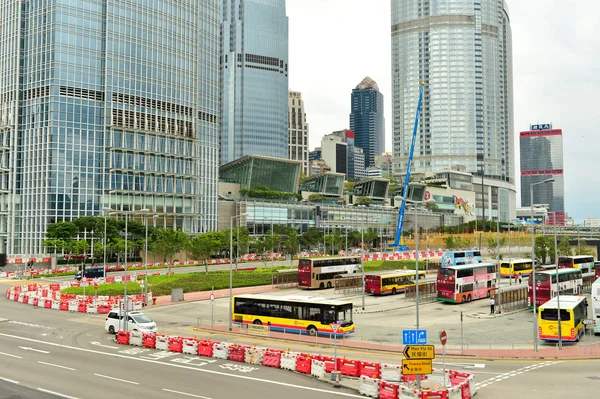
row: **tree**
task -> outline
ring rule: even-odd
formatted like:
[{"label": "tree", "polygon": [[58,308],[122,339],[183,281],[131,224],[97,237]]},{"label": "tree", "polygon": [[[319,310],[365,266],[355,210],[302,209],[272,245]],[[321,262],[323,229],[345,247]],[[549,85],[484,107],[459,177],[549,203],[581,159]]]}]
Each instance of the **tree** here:
[{"label": "tree", "polygon": [[569,242],[569,237],[565,236],[563,236],[558,244],[557,253],[558,251],[558,256],[572,256],[572,250],[571,246]]},{"label": "tree", "polygon": [[224,236],[223,232],[208,232],[199,235],[188,241],[187,250],[190,255],[194,260],[198,260],[203,262],[205,266],[205,272],[208,273],[207,261],[215,255],[223,247]]},{"label": "tree", "polygon": [[283,241],[284,254],[289,254],[291,258],[299,252],[299,239],[297,230],[293,228],[287,228],[285,231],[286,237]]},{"label": "tree", "polygon": [[499,255],[496,251],[501,247],[505,246],[506,241],[506,237],[502,236],[500,236],[497,240],[496,235],[491,235],[486,238],[486,245],[492,259],[496,259]]},{"label": "tree", "polygon": [[75,223],[73,222],[61,221],[63,222],[58,222],[48,225],[46,233],[46,237],[50,239],[60,239],[67,240],[72,239],[76,237],[79,231]]},{"label": "tree", "polygon": [[55,254],[60,251],[60,252],[64,253],[66,246],[67,248],[67,244],[66,240],[53,238],[54,239],[45,239],[43,242],[43,246],[45,246],[49,251],[53,251]]},{"label": "tree", "polygon": [[313,248],[318,248],[319,244],[323,241],[323,233],[314,227],[310,227],[301,236],[300,240],[304,247],[308,248],[309,250]]},{"label": "tree", "polygon": [[322,202],[327,198],[323,195],[314,193],[316,194],[313,194],[309,195],[308,200],[310,202],[314,202],[314,203],[318,202]]},{"label": "tree", "polygon": [[354,201],[354,206],[369,206],[373,203],[373,199],[369,197],[363,196],[358,196]]},{"label": "tree", "polygon": [[181,230],[177,230],[170,228],[161,228],[156,230],[154,236],[154,240],[151,246],[151,252],[155,255],[159,255],[169,262],[168,271],[169,273],[171,270],[171,262],[174,254],[178,253],[182,249],[186,248],[189,240],[189,236]]},{"label": "tree", "polygon": [[553,242],[553,238],[541,236],[537,236],[535,239],[534,244],[535,257],[539,260],[540,264],[546,264],[546,258],[549,253],[553,253]]}]

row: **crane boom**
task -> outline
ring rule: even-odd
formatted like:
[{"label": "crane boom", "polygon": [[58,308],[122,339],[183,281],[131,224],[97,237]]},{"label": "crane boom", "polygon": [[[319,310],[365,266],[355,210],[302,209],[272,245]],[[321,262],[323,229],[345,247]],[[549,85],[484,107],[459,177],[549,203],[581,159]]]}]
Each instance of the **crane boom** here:
[{"label": "crane boom", "polygon": [[[402,196],[406,199],[408,195],[408,188],[411,171],[411,166],[413,158],[418,124],[423,93],[424,82],[420,82],[419,91],[419,95],[415,118],[410,149],[406,174],[404,183]],[[394,247],[401,251],[405,251],[409,249],[406,245],[401,244],[401,240],[404,218],[406,201],[403,200],[400,205],[399,210],[395,240],[390,246]],[[415,226],[415,230],[419,228]]]}]

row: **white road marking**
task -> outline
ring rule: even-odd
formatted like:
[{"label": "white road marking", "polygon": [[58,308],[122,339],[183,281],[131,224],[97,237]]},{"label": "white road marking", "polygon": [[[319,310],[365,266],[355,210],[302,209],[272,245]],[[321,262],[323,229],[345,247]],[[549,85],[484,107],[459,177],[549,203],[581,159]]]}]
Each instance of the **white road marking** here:
[{"label": "white road marking", "polygon": [[38,361],[38,363],[54,367],[65,369],[73,371],[77,370],[76,369],[68,367],[55,364],[45,362],[41,361]]},{"label": "white road marking", "polygon": [[36,389],[42,392],[47,393],[64,398],[69,399],[78,399],[78,398],[71,396],[70,396],[53,391],[47,390],[42,388],[38,388]]},{"label": "white road marking", "polygon": [[199,398],[204,399],[212,399],[207,397],[193,394],[177,391],[164,388],[163,387],[163,391],[174,393],[187,396]]},{"label": "white road marking", "polygon": [[19,382],[17,381],[2,377],[0,377],[0,380],[11,383],[15,384],[19,384]]},{"label": "white road marking", "polygon": [[126,380],[118,378],[94,373],[94,375],[100,377],[109,379],[119,381],[136,385],[139,385],[139,383],[137,382]]},{"label": "white road marking", "polygon": [[154,360],[144,359],[112,353],[104,352],[90,349],[74,347],[58,343],[50,342],[19,336],[4,333],[0,333],[1,336],[23,341],[38,343],[50,346],[82,352],[98,354],[111,357],[133,360],[162,365],[165,366],[193,370],[200,372],[247,380],[299,389],[304,390],[326,393],[332,395],[364,399],[364,396],[324,389],[314,388],[276,381],[269,380],[224,372],[197,368],[179,364],[162,362]]},{"label": "white road marking", "polygon": [[0,355],[2,355],[10,357],[22,359],[22,357],[20,356],[10,354],[2,352],[0,352]]},{"label": "white road marking", "polygon": [[21,325],[31,327],[33,327],[37,329],[48,329],[52,330],[56,329],[56,327],[52,327],[35,324],[10,320],[8,323],[13,324]]},{"label": "white road marking", "polygon": [[[553,361],[551,362],[545,362],[526,366],[519,369],[507,372],[487,379],[481,382],[478,382],[474,385],[479,389],[491,385],[494,383],[503,381],[512,377],[536,370],[559,363],[561,361]],[[489,373],[482,373],[477,374],[491,374]]]},{"label": "white road marking", "polygon": [[113,349],[118,349],[118,347],[110,346],[101,344],[100,342],[90,342],[91,344],[96,346],[108,348]]},{"label": "white road marking", "polygon": [[32,351],[47,354],[51,352],[47,351],[46,351],[33,348],[29,347],[24,347],[20,346],[18,347],[24,350]]}]

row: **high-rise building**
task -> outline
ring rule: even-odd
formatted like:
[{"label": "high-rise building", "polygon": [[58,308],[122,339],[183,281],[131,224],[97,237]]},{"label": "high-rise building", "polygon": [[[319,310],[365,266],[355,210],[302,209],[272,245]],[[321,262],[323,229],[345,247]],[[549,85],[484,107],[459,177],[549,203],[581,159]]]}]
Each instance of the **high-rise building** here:
[{"label": "high-rise building", "polygon": [[224,164],[246,155],[262,155],[281,158],[288,158],[288,145],[289,139],[288,122],[288,20],[286,13],[285,0],[224,0],[222,10],[221,94],[222,98],[221,115],[221,135],[220,162]]},{"label": "high-rise building", "polygon": [[345,142],[338,136],[334,134],[323,136],[321,143],[321,147],[322,151],[321,158],[329,167],[332,172],[338,173],[342,173],[347,176],[348,172],[348,144]]},{"label": "high-rise building", "polygon": [[[147,1],[127,0],[30,1],[2,0],[0,7],[0,226],[9,256],[34,256],[47,253],[42,244],[49,224],[88,216],[104,216],[111,209],[121,212],[137,211],[146,208],[158,227],[174,227],[191,233],[217,229],[217,202],[219,119],[219,34],[220,2],[216,0]],[[128,216],[142,222],[142,214]]]},{"label": "high-rise building", "polygon": [[350,129],[355,133],[355,145],[363,149],[365,160],[365,168],[375,165],[375,157],[385,151],[385,126],[383,96],[379,91],[377,83],[369,77],[365,77],[352,91],[351,98]]},{"label": "high-rise building", "polygon": [[515,218],[516,196],[513,117],[512,43],[510,22],[506,0],[474,0],[454,1],[392,0],[391,7],[392,74],[393,100],[393,139],[394,173],[401,175],[406,173],[419,92],[420,81],[425,83],[421,114],[415,145],[412,173],[438,172],[458,168],[475,175],[477,212],[480,218],[507,220]]},{"label": "high-rise building", "polygon": [[365,156],[363,149],[356,146],[355,143],[355,135],[353,131],[345,129],[344,130],[336,131],[324,137],[337,137],[342,142],[347,143],[347,167],[346,178],[351,179],[358,179],[366,177]]},{"label": "high-rise building", "polygon": [[[535,184],[533,188],[533,198],[534,204],[548,204],[549,223],[553,224],[555,219],[557,225],[564,225],[565,220],[564,189],[563,137],[561,129],[553,129],[550,124],[533,124],[528,131],[520,132],[520,156],[521,178],[521,207],[531,207],[531,184]],[[549,179],[555,180],[544,184],[537,184]]]},{"label": "high-rise building", "polygon": [[288,104],[288,109],[289,113],[288,117],[289,123],[289,159],[294,160],[298,160],[302,162],[302,171],[307,177],[309,173],[308,168],[309,155],[308,146],[309,126],[306,120],[306,114],[304,108],[304,103],[300,92],[293,91],[289,91]]}]

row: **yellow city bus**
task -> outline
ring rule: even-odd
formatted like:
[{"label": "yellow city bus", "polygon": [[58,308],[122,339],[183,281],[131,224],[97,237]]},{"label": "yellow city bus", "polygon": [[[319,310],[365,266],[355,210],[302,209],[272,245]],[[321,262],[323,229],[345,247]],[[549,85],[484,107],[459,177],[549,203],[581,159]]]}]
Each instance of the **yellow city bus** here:
[{"label": "yellow city bus", "polygon": [[580,255],[576,256],[559,256],[558,261],[558,268],[569,268],[580,269],[583,273],[587,273],[594,272],[594,257],[585,255]]},{"label": "yellow city bus", "polygon": [[506,277],[513,278],[516,276],[528,276],[532,271],[533,267],[533,263],[532,259],[513,259],[515,260],[503,261],[500,262],[500,277]]},{"label": "yellow city bus", "polygon": [[[307,334],[312,336],[321,335],[331,336],[335,335],[339,337],[354,332],[355,327],[352,318],[353,303],[344,301],[330,300],[322,297],[306,296],[280,296],[257,294],[249,294],[232,297],[232,322],[244,325],[252,324],[269,326],[269,330],[286,332],[298,334]],[[331,322],[340,325],[336,333],[332,331]]]},{"label": "yellow city bus", "polygon": [[[560,295],[560,302],[561,336],[563,341],[567,341],[574,342],[579,341],[585,330],[584,321],[587,317],[587,301],[584,296]],[[559,337],[558,328],[558,315],[559,310],[556,296],[539,307],[538,322],[538,327],[539,339],[547,341],[558,341]]]},{"label": "yellow city bus", "polygon": [[[407,285],[414,285],[415,275],[415,271],[405,270],[398,270],[394,271],[381,272],[380,274],[370,274],[365,276],[365,292],[371,294],[378,295],[404,293]],[[418,273],[419,279],[423,279],[427,276],[425,271],[419,271]]]}]

